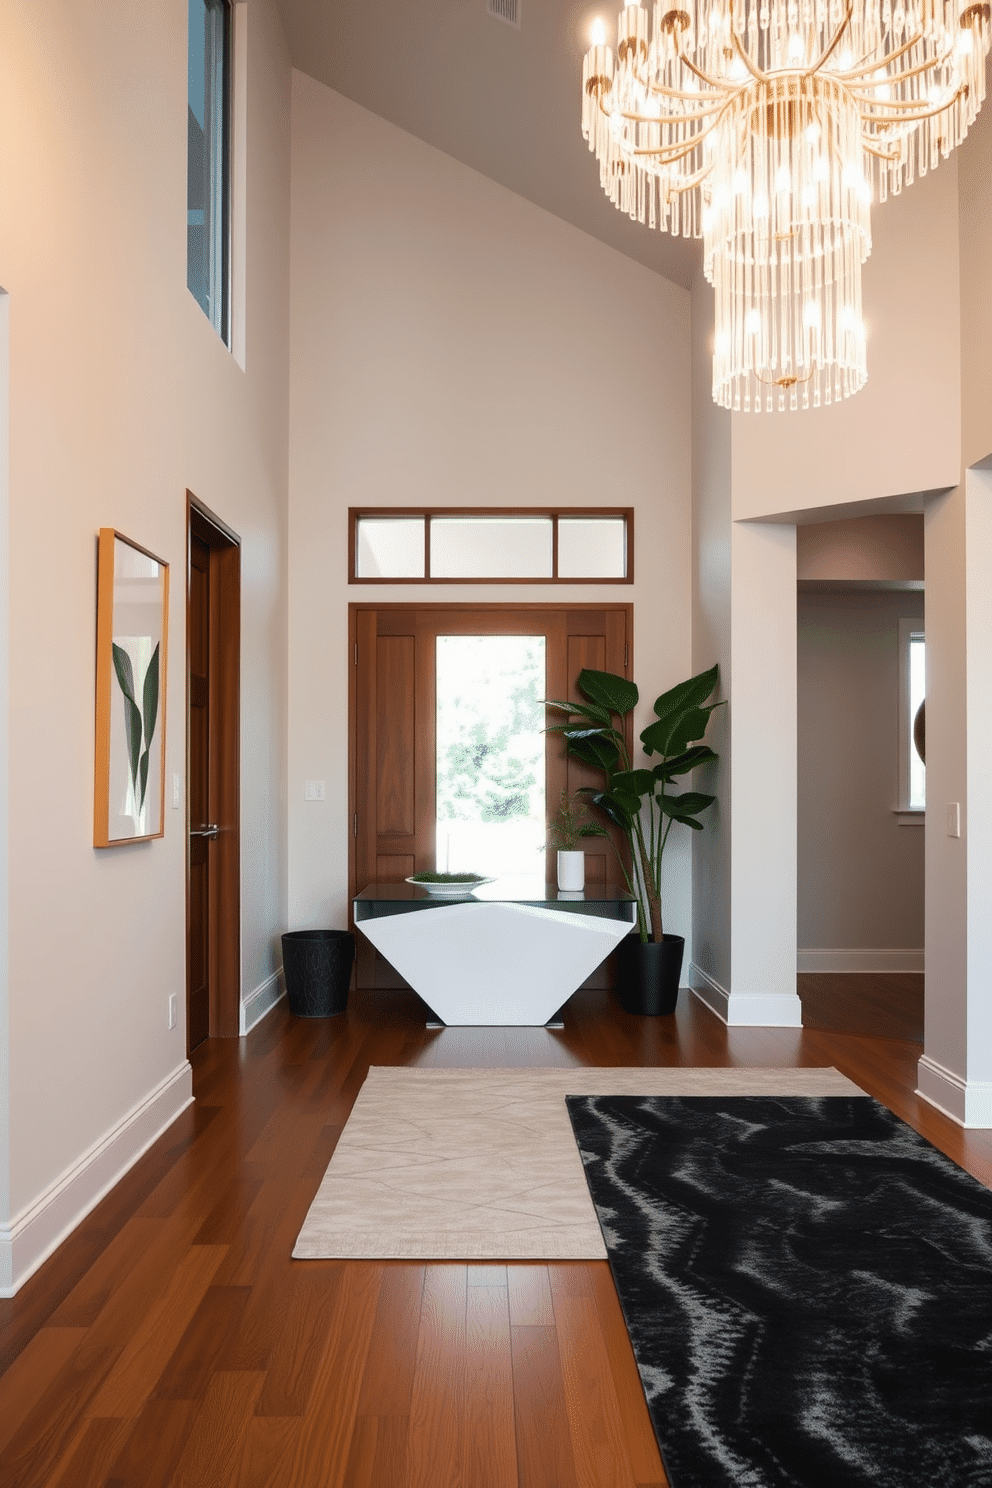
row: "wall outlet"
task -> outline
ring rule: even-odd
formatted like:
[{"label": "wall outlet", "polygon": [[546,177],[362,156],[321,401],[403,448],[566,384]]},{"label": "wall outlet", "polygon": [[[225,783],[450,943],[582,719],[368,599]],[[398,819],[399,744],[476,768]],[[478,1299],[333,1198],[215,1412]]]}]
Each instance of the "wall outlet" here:
[{"label": "wall outlet", "polygon": [[961,835],[961,812],[960,803],[949,803],[947,806],[947,836],[958,839]]},{"label": "wall outlet", "polygon": [[325,781],[321,780],[319,781],[309,781],[305,782],[305,801],[312,802],[324,801],[326,797]]},{"label": "wall outlet", "polygon": [[179,809],[181,802],[181,778],[179,773],[173,773],[172,805],[173,809]]},{"label": "wall outlet", "polygon": [[168,1027],[170,1031],[176,1027],[177,1019],[177,994],[171,994],[168,999]]}]

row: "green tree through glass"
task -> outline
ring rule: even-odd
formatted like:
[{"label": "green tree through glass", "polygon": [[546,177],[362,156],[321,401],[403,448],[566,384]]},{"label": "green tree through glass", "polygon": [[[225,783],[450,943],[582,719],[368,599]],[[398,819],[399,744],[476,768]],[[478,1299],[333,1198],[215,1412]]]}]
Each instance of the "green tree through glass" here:
[{"label": "green tree through glass", "polygon": [[541,705],[545,675],[545,638],[441,636],[437,644],[437,730],[436,775],[439,868],[445,868],[454,841],[458,855],[473,854],[473,862],[452,862],[450,866],[493,872],[539,872],[537,852],[544,848],[544,714]]}]

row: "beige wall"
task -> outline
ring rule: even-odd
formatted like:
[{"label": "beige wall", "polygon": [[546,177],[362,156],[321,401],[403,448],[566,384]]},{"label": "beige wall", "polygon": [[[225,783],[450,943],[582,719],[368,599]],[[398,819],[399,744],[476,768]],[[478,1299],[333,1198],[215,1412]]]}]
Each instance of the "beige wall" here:
[{"label": "beige wall", "polygon": [[[166,778],[185,773],[185,491],[188,486],[243,537],[243,984],[246,995],[267,981],[278,965],[275,938],[285,917],[284,768],[288,291],[289,63],[272,0],[237,7],[247,49],[245,244],[239,245],[246,290],[246,372],[223,347],[185,287],[186,67],[187,5],[179,0],[121,9],[90,0],[48,8],[2,0],[0,11],[0,131],[4,144],[0,278],[11,299],[10,1013],[11,1188],[7,1215],[0,1214],[0,1263],[21,1272],[87,1206],[188,1094],[184,1023],[185,821],[167,802],[164,840],[100,853],[92,848],[96,532],[112,525],[171,562]],[[167,1000],[178,993],[180,1024],[167,1031]]]},{"label": "beige wall", "polygon": [[[992,592],[992,475],[977,465],[992,456],[992,309],[988,267],[992,259],[992,113],[987,104],[958,155],[960,190],[960,307],[962,399],[962,459],[953,490],[928,500],[925,515],[927,591],[928,795],[935,808],[928,811],[926,865],[926,1047],[919,1071],[920,1091],[958,1119],[972,1125],[992,1125],[992,954],[987,927],[992,924],[992,823],[989,804],[989,605]],[[948,837],[945,812],[949,802],[961,805],[962,836]]]},{"label": "beige wall", "polygon": [[868,384],[857,396],[826,408],[784,415],[734,415],[733,510],[736,519],[791,513],[948,487],[957,482],[960,446],[960,379],[957,205],[957,164],[954,156],[933,173],[872,210],[873,251],[863,269],[864,312],[868,330]]},{"label": "beige wall", "polygon": [[898,514],[809,523],[797,527],[797,580],[849,580],[891,583],[909,581],[921,583],[924,579],[924,539],[922,514]]},{"label": "beige wall", "polygon": [[[888,950],[922,950],[924,943],[924,833],[922,824],[902,825],[894,809],[899,803],[899,618],[923,619],[922,592],[800,592],[798,604],[798,944],[801,951],[875,951],[876,957],[861,957],[862,969],[902,969],[882,963],[877,953]],[[836,969],[825,962],[807,969]]]},{"label": "beige wall", "polygon": [[[693,290],[694,404],[694,551],[698,571],[694,596],[694,658],[719,660],[730,701],[722,737],[723,803],[719,831],[695,844],[696,964],[707,1001],[731,1022],[799,1020],[794,994],[796,858],[796,670],[795,545],[786,541],[787,524],[872,511],[922,505],[921,493],[956,483],[960,448],[960,380],[956,163],[952,161],[873,212],[874,250],[864,269],[864,302],[869,331],[869,382],[857,397],[829,408],[789,415],[733,414],[728,429],[714,416],[708,389],[713,297],[701,283]],[[770,788],[756,807],[755,783],[764,778]],[[733,826],[726,817],[730,780],[734,799]],[[774,528],[765,542],[756,530],[767,522]]]},{"label": "beige wall", "polygon": [[[688,294],[297,72],[294,76],[291,428],[291,549],[290,918],[295,925],[347,923],[347,603],[352,600],[634,601],[634,673],[646,700],[642,724],[655,696],[690,670]],[[636,582],[632,587],[347,587],[346,512],[349,504],[542,504],[632,504],[636,510]],[[688,844],[674,844],[667,915],[673,928],[689,932]],[[326,779],[327,802],[304,804],[306,778]],[[629,306],[635,306],[640,332],[634,341],[615,336]]]},{"label": "beige wall", "polygon": [[989,266],[992,261],[992,110],[987,102],[959,153],[961,378],[962,386],[962,465],[966,468],[992,456],[992,295],[989,288]]}]

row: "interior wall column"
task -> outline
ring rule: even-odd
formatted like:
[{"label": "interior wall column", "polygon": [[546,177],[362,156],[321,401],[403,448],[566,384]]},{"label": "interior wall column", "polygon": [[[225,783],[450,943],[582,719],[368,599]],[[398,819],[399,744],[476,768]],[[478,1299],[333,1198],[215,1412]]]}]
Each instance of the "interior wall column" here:
[{"label": "interior wall column", "polygon": [[10,1029],[8,919],[9,871],[8,824],[9,776],[9,296],[0,288],[0,1296],[10,1295],[13,1281],[12,1216],[10,1173],[11,1124],[10,1119]]},{"label": "interior wall column", "polygon": [[722,985],[710,972],[696,978],[697,995],[730,1025],[801,1027],[801,1008],[796,989],[797,921],[797,809],[796,546],[794,525],[734,521],[730,538],[730,652],[732,663],[723,772],[729,771],[733,818],[730,840],[729,985]]},{"label": "interior wall column", "polygon": [[731,850],[731,983],[727,1022],[733,1024],[801,1026],[801,1008],[796,989],[797,939],[797,691],[796,526],[735,521],[732,530],[731,622],[734,690],[731,702],[733,826]]},{"label": "interior wall column", "polygon": [[992,470],[977,467],[966,472],[964,484],[930,500],[925,510],[927,693],[926,945],[925,1049],[918,1068],[919,1094],[966,1126],[992,1127],[992,769],[988,766],[992,731]]}]

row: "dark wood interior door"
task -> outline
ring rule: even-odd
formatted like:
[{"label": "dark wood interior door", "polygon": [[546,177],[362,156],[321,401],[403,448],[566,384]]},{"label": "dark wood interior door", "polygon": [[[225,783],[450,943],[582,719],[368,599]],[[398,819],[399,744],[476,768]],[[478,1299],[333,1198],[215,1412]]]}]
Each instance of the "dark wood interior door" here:
[{"label": "dark wood interior door", "polygon": [[189,670],[188,771],[187,789],[189,822],[187,952],[187,1049],[195,1048],[209,1036],[209,897],[210,839],[200,831],[209,825],[209,743],[210,739],[209,616],[210,553],[205,541],[190,533],[188,628]]},{"label": "dark wood interior door", "polygon": [[193,1050],[209,1036],[237,1036],[240,1030],[239,674],[240,662],[240,547],[236,536],[217,519],[190,500],[188,518],[187,652],[188,656],[187,815],[187,1050]]},{"label": "dark wood interior door", "polygon": [[[353,841],[351,883],[353,896],[371,882],[399,882],[413,873],[435,868],[435,725],[436,711],[435,662],[438,635],[544,635],[548,697],[577,698],[575,681],[583,667],[629,674],[631,606],[466,606],[440,605],[353,605],[350,612],[354,665],[351,717]],[[547,810],[554,814],[562,788],[572,791],[596,781],[594,772],[566,757],[560,738],[548,734],[545,756]],[[399,987],[406,985],[359,934],[357,970],[358,986]],[[590,839],[586,847],[586,880],[591,884],[618,880],[613,848],[601,839]],[[555,877],[554,853],[548,850],[544,877],[551,883]]]}]

